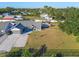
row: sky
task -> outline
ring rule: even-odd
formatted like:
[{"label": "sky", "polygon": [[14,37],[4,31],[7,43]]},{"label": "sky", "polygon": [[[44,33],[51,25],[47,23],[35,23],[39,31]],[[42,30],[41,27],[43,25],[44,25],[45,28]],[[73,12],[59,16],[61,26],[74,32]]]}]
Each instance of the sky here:
[{"label": "sky", "polygon": [[19,8],[40,8],[46,6],[44,5],[49,6],[59,8],[72,7],[78,7],[79,9],[79,2],[0,2],[0,8],[10,7]]}]

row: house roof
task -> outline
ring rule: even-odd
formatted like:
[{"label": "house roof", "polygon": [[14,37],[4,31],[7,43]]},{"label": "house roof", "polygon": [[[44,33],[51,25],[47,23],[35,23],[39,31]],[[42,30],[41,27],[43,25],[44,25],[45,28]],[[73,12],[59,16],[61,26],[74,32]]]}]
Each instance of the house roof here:
[{"label": "house roof", "polygon": [[20,29],[24,29],[25,28],[20,22],[16,27]]},{"label": "house roof", "polygon": [[2,19],[5,20],[16,20],[12,17],[10,16],[6,16]]},{"label": "house roof", "polygon": [[21,33],[25,33],[33,30],[31,29],[26,26],[24,26],[20,23],[15,27],[21,29]]},{"label": "house roof", "polygon": [[2,15],[6,16],[10,15],[10,13],[3,13]]},{"label": "house roof", "polygon": [[6,26],[5,30],[6,32],[12,28],[14,26],[10,23]]},{"label": "house roof", "polygon": [[11,31],[19,30],[21,29],[14,27],[16,28],[11,29]]},{"label": "house roof", "polygon": [[33,24],[36,28],[41,30],[41,22],[37,22],[30,20],[26,21],[18,21],[18,23],[21,22],[25,27],[32,28],[32,26]]},{"label": "house roof", "polygon": [[9,23],[5,30],[7,33],[8,30],[12,30],[12,29],[16,28],[21,30],[21,33],[25,33],[26,32],[31,31],[33,30],[29,28],[24,26],[20,23],[15,25],[12,25],[12,23]]}]

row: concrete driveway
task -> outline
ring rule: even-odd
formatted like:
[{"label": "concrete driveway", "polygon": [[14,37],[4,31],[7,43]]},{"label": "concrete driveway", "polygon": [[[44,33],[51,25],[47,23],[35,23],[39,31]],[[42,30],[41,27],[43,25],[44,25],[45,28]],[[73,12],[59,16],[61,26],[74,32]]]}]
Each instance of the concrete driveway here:
[{"label": "concrete driveway", "polygon": [[28,35],[29,34],[22,34],[24,35],[20,34],[11,34],[13,35],[9,35],[0,45],[0,52],[10,52],[10,50],[14,47],[24,47],[27,41]]}]

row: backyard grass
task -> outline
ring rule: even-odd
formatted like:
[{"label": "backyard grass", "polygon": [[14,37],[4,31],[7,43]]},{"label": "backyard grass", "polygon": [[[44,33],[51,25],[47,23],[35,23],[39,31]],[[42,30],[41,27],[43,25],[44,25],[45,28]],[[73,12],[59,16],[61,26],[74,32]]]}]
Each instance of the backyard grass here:
[{"label": "backyard grass", "polygon": [[31,33],[28,39],[28,43],[26,44],[25,48],[31,48],[29,47],[33,48],[37,48],[36,49],[40,48],[41,45],[46,44],[47,48],[50,49],[79,49],[79,44],[76,40],[76,37],[72,35],[69,35],[61,31],[58,26],[53,26],[55,27],[51,27],[47,29],[43,30],[39,32],[35,32]]}]

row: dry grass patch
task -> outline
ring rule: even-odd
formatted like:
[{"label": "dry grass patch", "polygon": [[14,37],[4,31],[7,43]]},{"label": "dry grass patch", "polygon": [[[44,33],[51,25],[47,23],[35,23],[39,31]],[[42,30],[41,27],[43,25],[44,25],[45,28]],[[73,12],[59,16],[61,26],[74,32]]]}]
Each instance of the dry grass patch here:
[{"label": "dry grass patch", "polygon": [[28,43],[27,43],[25,48],[29,48],[30,47],[35,48],[39,48],[41,45],[46,44],[49,50],[50,49],[79,49],[79,43],[75,41],[77,40],[74,38],[77,38],[72,35],[68,35],[60,30],[58,27],[59,26],[54,26],[56,27],[51,27],[47,29],[43,30],[39,32],[34,32],[30,35],[28,39]]}]

